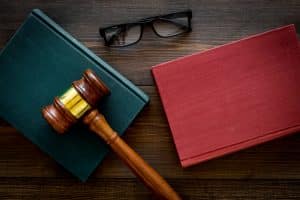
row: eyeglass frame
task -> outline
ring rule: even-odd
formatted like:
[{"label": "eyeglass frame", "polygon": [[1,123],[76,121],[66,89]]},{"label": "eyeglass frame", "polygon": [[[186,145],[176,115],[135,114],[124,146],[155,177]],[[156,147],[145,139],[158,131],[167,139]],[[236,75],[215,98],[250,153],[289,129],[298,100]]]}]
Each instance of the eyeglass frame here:
[{"label": "eyeglass frame", "polygon": [[[168,14],[145,18],[140,20],[136,22],[128,23],[124,23],[110,26],[103,28],[99,28],[99,32],[100,36],[104,38],[105,44],[105,46],[114,47],[124,47],[133,45],[139,42],[141,39],[143,35],[144,27],[146,25],[150,25],[153,31],[158,37],[162,38],[166,38],[173,37],[192,31],[191,23],[192,15],[192,10],[185,10],[187,11],[176,12]],[[139,25],[141,28],[140,35],[137,41],[134,42],[126,45],[115,46],[111,46],[105,35],[105,30],[115,27],[122,26],[127,26],[125,25],[130,25],[134,26],[135,25]],[[174,18],[178,17],[182,16],[180,15],[183,15],[188,18],[188,23],[187,30],[183,32],[178,33],[174,35],[164,36],[158,34],[153,25],[153,23],[154,21],[172,16],[174,16]]]}]

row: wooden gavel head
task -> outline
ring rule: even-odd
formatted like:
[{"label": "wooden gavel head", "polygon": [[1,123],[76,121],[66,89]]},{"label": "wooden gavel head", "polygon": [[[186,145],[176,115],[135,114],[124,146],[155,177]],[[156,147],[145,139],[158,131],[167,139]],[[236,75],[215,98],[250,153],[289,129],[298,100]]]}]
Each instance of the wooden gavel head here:
[{"label": "wooden gavel head", "polygon": [[72,85],[64,94],[59,97],[55,97],[53,104],[47,106],[42,109],[43,116],[52,127],[59,133],[64,133],[83,116],[89,111],[95,107],[101,98],[109,94],[109,90],[106,86],[92,70],[88,69],[84,72],[82,79],[73,82]]}]

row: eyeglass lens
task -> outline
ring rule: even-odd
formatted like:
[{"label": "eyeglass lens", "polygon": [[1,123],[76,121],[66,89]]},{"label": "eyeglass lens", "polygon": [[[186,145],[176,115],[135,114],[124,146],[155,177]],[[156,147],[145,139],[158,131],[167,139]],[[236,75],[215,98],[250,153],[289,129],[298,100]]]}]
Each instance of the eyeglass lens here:
[{"label": "eyeglass lens", "polygon": [[157,34],[162,37],[168,37],[173,36],[186,32],[188,29],[188,17],[178,17],[176,18],[161,18],[153,22],[153,27]]}]

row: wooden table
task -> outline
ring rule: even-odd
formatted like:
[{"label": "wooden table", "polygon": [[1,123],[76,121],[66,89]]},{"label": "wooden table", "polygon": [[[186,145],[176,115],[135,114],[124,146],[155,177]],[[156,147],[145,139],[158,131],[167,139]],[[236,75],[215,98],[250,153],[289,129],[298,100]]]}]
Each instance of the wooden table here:
[{"label": "wooden table", "polygon": [[[271,142],[185,169],[181,168],[179,162],[160,100],[150,70],[153,65],[179,57],[203,50],[286,24],[295,23],[300,29],[300,1],[234,1],[224,0],[198,1],[194,0],[186,1],[136,1],[132,0],[122,1],[48,1],[30,0],[26,1],[0,0],[0,47],[2,48],[24,19],[31,9],[40,8],[93,51],[99,55],[146,92],[151,97],[151,103],[145,108],[125,134],[124,139],[164,176],[185,199],[300,199],[300,135],[298,134]],[[6,122],[1,120],[0,128],[0,199],[135,199],[140,200],[154,198],[151,194],[119,160],[113,153],[109,154],[104,161],[91,176],[86,183],[82,183],[71,175],[48,156],[31,143]],[[193,9],[193,32],[183,36],[167,39],[158,38],[150,29],[146,29],[142,40],[137,44],[127,48],[111,49],[104,46],[102,40],[98,34],[98,28],[116,23],[129,22],[140,18],[187,9]]]}]

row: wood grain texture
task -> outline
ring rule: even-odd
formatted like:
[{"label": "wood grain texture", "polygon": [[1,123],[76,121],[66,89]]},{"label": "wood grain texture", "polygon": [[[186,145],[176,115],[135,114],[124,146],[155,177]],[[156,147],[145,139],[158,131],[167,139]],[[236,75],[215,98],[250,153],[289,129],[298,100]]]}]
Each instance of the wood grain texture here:
[{"label": "wood grain texture", "polygon": [[[63,199],[101,199],[112,200],[116,199],[121,200],[134,199],[132,200],[151,199],[156,199],[138,182],[132,179],[90,179],[85,183],[75,182],[69,179],[60,179],[22,178],[14,179],[4,178],[0,180],[0,198],[3,200],[14,200],[21,199],[25,200],[40,199],[46,200]],[[172,180],[171,178],[170,182],[178,188],[179,193],[181,193],[184,199],[208,200],[213,199],[299,199],[300,192],[299,189],[300,182],[293,180],[243,180],[229,180],[225,182],[221,180],[193,179],[185,180],[178,179]]]},{"label": "wood grain texture", "polygon": [[[151,165],[161,173],[185,199],[299,199],[300,183],[300,135],[297,134],[220,158],[186,169],[181,168],[179,162],[164,113],[150,71],[151,66],[185,55],[210,48],[228,42],[286,24],[295,23],[299,34],[300,22],[300,2],[296,0],[286,1],[259,1],[217,0],[207,1],[201,0],[177,1],[160,0],[148,1],[122,0],[104,1],[52,1],[30,0],[26,1],[0,0],[0,48],[2,48],[24,19],[31,9],[40,8],[98,55],[111,64],[119,71],[149,94],[151,102],[141,113],[126,133],[123,139],[132,147]],[[153,199],[150,193],[118,159],[116,155],[110,153],[86,183],[81,183],[55,162],[27,140],[16,130],[4,121],[0,119],[0,199]],[[189,34],[174,38],[165,39],[157,38],[150,28],[145,30],[142,40],[137,44],[127,48],[111,49],[104,46],[102,40],[98,35],[98,28],[117,23],[127,22],[149,16],[187,9],[191,8],[194,12],[192,21],[193,31]]]}]

